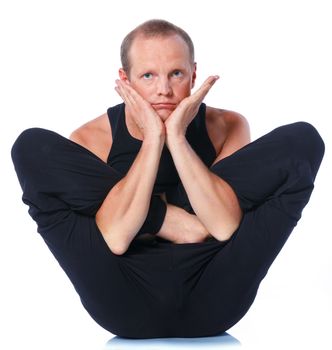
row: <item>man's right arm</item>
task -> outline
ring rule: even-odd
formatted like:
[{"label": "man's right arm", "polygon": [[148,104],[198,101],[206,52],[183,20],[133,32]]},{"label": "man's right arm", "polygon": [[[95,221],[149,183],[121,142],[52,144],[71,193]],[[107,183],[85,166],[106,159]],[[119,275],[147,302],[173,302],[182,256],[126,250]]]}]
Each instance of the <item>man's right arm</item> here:
[{"label": "man's right arm", "polygon": [[[201,242],[208,236],[208,232],[196,216],[190,214],[182,208],[166,202],[166,196],[159,198],[156,194],[149,197],[150,202],[143,203],[143,198],[148,198],[148,192],[144,191],[142,199],[139,200],[140,190],[144,188],[140,186],[140,177],[146,178],[145,154],[147,149],[152,150],[148,147],[143,147],[140,151],[140,157],[136,159],[131,170],[128,171],[127,175],[114,186],[108,195],[98,213],[98,222],[103,236],[110,249],[119,253],[124,252],[130,238],[135,235],[135,231],[138,227],[136,234],[151,233],[175,243],[190,243]],[[105,126],[104,120],[106,116],[102,116],[71,133],[70,139],[88,149],[106,162],[111,144],[109,144],[110,132]],[[124,234],[114,234],[119,242],[123,241],[125,243],[123,249],[115,249],[114,239],[109,238],[112,233],[107,233],[111,223],[108,219],[115,209],[123,210],[124,203],[133,203],[131,197],[135,196],[138,208],[142,210],[142,216],[140,217],[140,211],[133,206],[131,207],[132,215],[128,210],[128,214],[133,217],[129,222],[133,234],[128,235],[126,228]],[[121,193],[128,179],[134,190]],[[155,147],[157,158],[160,157],[158,150],[158,142],[153,142],[152,147]],[[145,208],[150,205],[146,216]],[[142,221],[145,223],[140,227]],[[154,153],[149,153],[152,157]],[[127,220],[122,223],[126,224]]]},{"label": "man's right arm", "polygon": [[121,255],[127,250],[131,242],[144,223],[148,212],[153,189],[158,170],[161,155],[164,144],[164,136],[155,136],[157,137],[144,139],[135,160],[124,178],[119,181],[110,191],[96,214],[96,223],[111,251],[115,254]]}]

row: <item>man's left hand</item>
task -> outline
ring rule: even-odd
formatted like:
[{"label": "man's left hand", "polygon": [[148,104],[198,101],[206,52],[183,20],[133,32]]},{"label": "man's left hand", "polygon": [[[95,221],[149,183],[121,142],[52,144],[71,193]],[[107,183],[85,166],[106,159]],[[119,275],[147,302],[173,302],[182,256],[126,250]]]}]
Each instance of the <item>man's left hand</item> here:
[{"label": "man's left hand", "polygon": [[183,99],[177,107],[167,119],[164,124],[166,128],[166,142],[168,145],[168,138],[175,137],[184,136],[186,132],[188,126],[196,115],[203,100],[211,88],[214,84],[219,78],[219,76],[210,76],[195,93]]}]

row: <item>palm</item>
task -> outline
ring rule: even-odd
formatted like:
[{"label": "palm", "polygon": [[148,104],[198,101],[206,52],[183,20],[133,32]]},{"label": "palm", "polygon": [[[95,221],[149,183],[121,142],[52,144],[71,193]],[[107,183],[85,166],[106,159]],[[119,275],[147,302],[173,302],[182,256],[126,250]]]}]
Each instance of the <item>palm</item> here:
[{"label": "palm", "polygon": [[209,77],[195,93],[183,99],[181,102],[168,118],[165,123],[166,130],[168,135],[172,134],[179,135],[185,135],[187,127],[191,122],[197,113],[200,105],[212,86],[219,77],[215,76]]}]

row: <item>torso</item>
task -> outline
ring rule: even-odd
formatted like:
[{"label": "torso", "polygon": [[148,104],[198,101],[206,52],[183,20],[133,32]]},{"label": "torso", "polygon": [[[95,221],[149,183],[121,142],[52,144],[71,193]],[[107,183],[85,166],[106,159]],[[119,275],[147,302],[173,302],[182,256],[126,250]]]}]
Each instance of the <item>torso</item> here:
[{"label": "torso", "polygon": [[[107,110],[113,138],[110,152],[107,160],[107,164],[120,173],[126,175],[135,160],[143,142],[142,137],[131,131],[125,112],[125,106],[123,103],[112,107]],[[217,156],[215,148],[211,141],[206,128],[206,105],[202,102],[195,117],[188,126],[185,135],[188,142],[196,154],[207,167],[210,167]],[[180,179],[171,154],[168,148],[165,144],[162,150],[157,174],[153,191],[155,193],[163,193],[168,189],[179,183]]]},{"label": "torso", "polygon": [[[88,149],[105,162],[107,162],[113,143],[112,132],[111,126],[109,120],[108,114],[106,113],[88,122],[71,134],[70,139]],[[218,109],[206,106],[206,112],[205,119],[207,134],[215,150],[216,155],[220,152],[226,136],[226,125],[224,116],[229,112],[222,109]],[[126,118],[126,124],[129,134],[134,138],[142,141],[141,135],[137,132]]]}]

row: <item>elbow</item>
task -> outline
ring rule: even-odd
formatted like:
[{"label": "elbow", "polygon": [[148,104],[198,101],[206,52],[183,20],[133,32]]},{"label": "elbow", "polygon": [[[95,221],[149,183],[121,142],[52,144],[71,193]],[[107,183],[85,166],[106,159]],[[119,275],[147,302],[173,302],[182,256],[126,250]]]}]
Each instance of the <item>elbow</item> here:
[{"label": "elbow", "polygon": [[115,255],[121,256],[121,255],[125,254],[128,249],[128,246],[121,244],[108,244],[108,246],[112,253]]},{"label": "elbow", "polygon": [[218,230],[215,230],[209,233],[215,238],[215,239],[221,242],[226,241],[228,241],[233,235],[236,230],[237,230],[238,226],[230,226],[226,227],[225,226]]},{"label": "elbow", "polygon": [[214,229],[210,231],[210,233],[213,237],[219,241],[226,241],[230,239],[238,228],[239,228],[242,218],[242,216],[240,216],[228,221],[224,221],[219,225],[215,227],[214,228]]},{"label": "elbow", "polygon": [[107,234],[100,231],[107,245],[111,252],[115,255],[121,256],[121,255],[125,254],[128,249],[130,242],[129,242],[124,239],[124,235],[120,232],[118,230],[115,234],[115,231],[107,232]]},{"label": "elbow", "polygon": [[113,227],[110,229],[110,225],[106,225],[104,221],[100,219],[100,217],[97,212],[96,219],[96,223],[97,227],[109,249],[110,249],[113,254],[121,256],[122,255],[127,251],[130,244],[130,241],[125,238],[129,236],[127,235],[120,230]]},{"label": "elbow", "polygon": [[111,251],[113,254],[121,256],[121,255],[125,254],[128,249],[130,242],[126,241],[122,232],[117,231],[116,233],[113,231],[106,234],[101,233],[108,247]]}]

